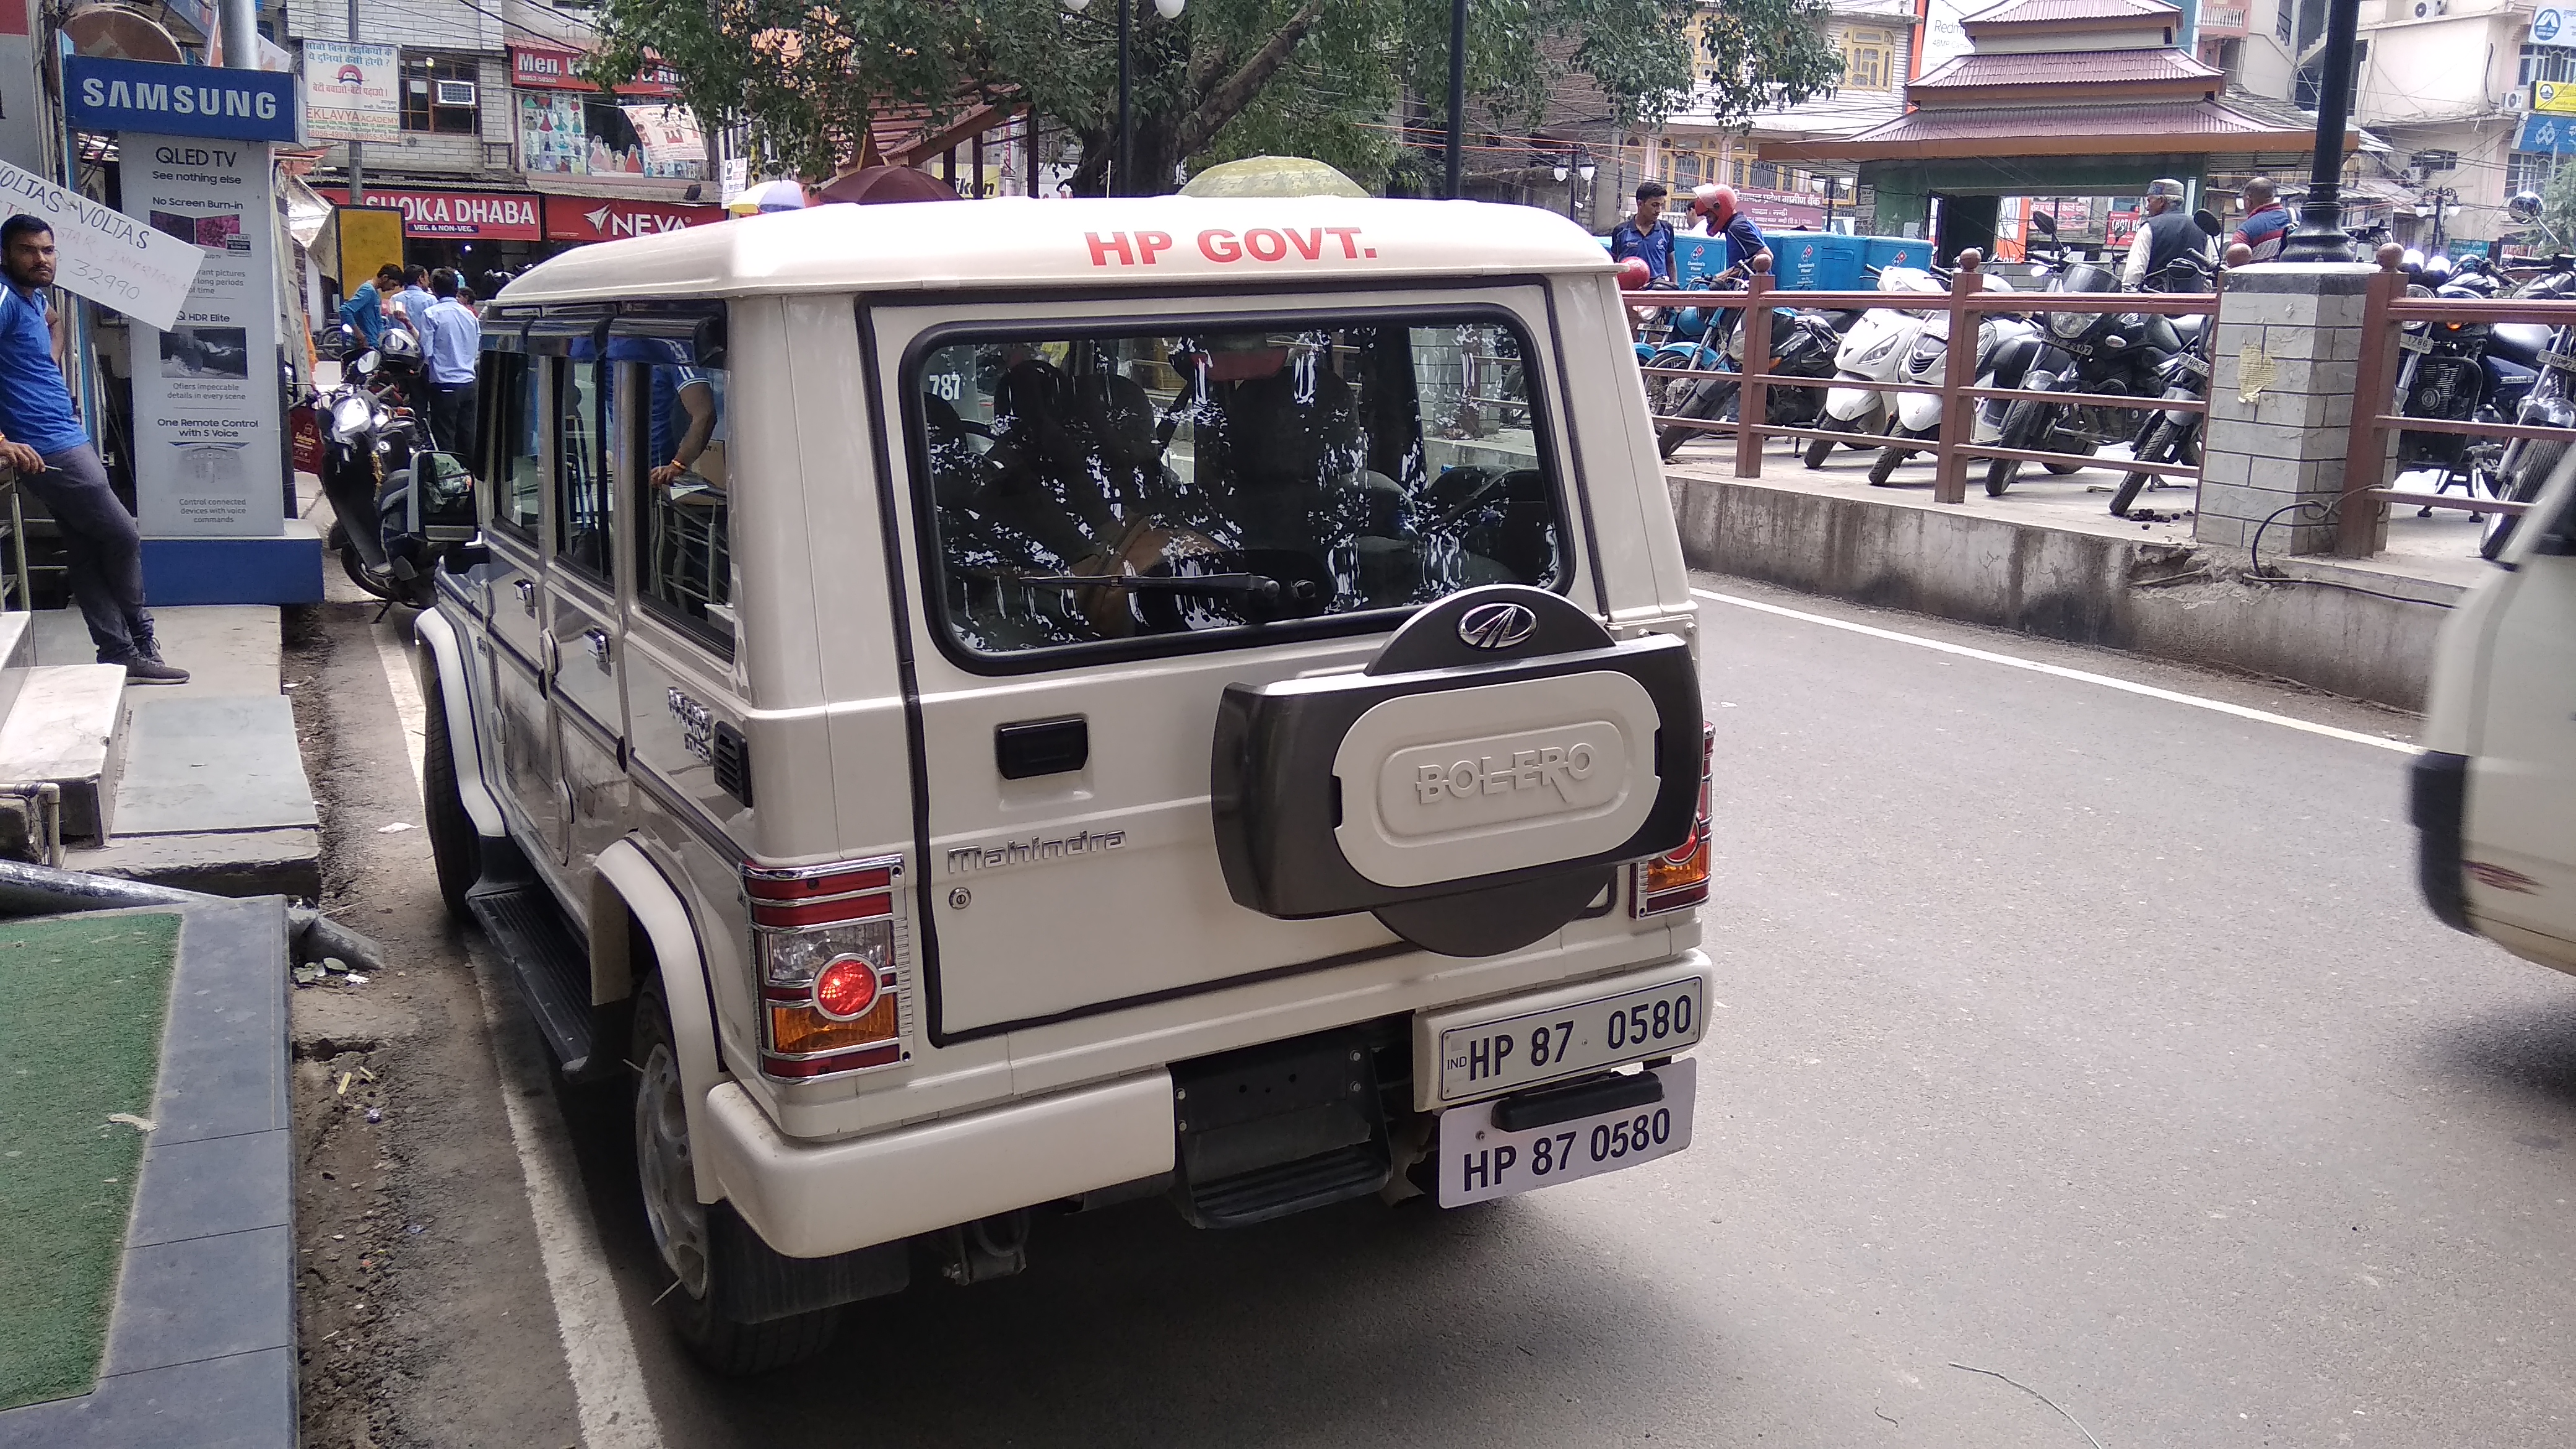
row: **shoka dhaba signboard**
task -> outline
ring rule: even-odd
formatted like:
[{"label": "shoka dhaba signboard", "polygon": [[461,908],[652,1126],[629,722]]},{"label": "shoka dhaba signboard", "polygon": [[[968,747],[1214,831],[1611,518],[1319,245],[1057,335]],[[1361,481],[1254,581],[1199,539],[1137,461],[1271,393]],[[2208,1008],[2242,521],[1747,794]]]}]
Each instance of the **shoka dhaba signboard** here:
[{"label": "shoka dhaba signboard", "polygon": [[[403,214],[406,237],[541,241],[543,234],[538,197],[532,193],[477,193],[378,188],[370,185],[365,194],[370,205],[398,206]],[[346,191],[326,188],[319,193],[333,202],[346,203]]]}]

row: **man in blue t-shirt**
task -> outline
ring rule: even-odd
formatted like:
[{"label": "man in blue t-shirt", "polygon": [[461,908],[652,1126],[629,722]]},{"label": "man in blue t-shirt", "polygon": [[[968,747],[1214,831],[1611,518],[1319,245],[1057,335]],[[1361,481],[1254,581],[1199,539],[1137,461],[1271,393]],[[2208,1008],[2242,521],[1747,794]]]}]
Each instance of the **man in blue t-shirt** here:
[{"label": "man in blue t-shirt", "polygon": [[1723,238],[1725,242],[1725,265],[1719,274],[1720,280],[1731,280],[1749,273],[1752,257],[1768,250],[1766,238],[1752,219],[1739,208],[1737,195],[1730,185],[1714,184],[1700,187],[1695,195],[1692,210],[1710,236]]},{"label": "man in blue t-shirt", "polygon": [[361,285],[345,299],[339,310],[339,320],[345,325],[354,326],[364,347],[373,348],[379,344],[390,321],[382,303],[401,288],[402,273],[399,267],[389,263],[381,267],[376,278]]},{"label": "man in blue t-shirt", "polygon": [[1650,179],[1635,188],[1635,214],[1619,223],[1611,236],[1611,253],[1614,263],[1634,257],[1645,260],[1656,278],[1668,283],[1675,281],[1674,262],[1675,234],[1671,223],[1661,217],[1669,195],[1666,186]]},{"label": "man in blue t-shirt", "polygon": [[55,359],[46,292],[55,280],[56,250],[52,228],[41,218],[18,214],[0,227],[0,423],[0,462],[47,508],[63,535],[71,588],[86,621],[101,663],[121,665],[130,683],[185,684],[189,673],[161,661],[151,617],[145,608],[137,524],[114,494],[99,457],[75,415],[64,377]]}]

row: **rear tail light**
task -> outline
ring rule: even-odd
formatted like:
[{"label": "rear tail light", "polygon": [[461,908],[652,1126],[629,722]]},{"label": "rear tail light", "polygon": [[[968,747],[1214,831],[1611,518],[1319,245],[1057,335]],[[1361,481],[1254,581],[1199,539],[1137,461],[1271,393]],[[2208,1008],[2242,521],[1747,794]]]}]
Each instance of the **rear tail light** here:
[{"label": "rear tail light", "polygon": [[1707,899],[1711,874],[1711,862],[1713,727],[1703,724],[1703,767],[1694,827],[1689,838],[1672,852],[1638,863],[1631,898],[1631,915],[1643,918],[1696,907]]},{"label": "rear tail light", "polygon": [[908,994],[904,980],[904,937],[895,904],[901,869],[899,857],[801,868],[742,867],[743,889],[751,918],[762,1011],[762,1072],[773,1079],[803,1081],[892,1065],[907,1059]]}]

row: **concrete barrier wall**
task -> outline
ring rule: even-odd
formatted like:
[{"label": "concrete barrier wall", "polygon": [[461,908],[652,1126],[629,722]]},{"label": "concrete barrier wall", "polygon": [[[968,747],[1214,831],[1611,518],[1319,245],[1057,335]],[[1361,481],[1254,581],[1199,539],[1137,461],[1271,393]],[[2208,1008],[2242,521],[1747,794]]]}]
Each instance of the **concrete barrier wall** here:
[{"label": "concrete barrier wall", "polygon": [[2217,546],[2159,543],[1984,517],[1953,509],[1905,506],[1813,493],[1753,481],[1674,477],[1670,481],[1686,556],[1693,567],[1833,597],[2278,678],[2411,710],[2420,709],[2436,634],[2458,589],[2432,585],[2395,586],[2375,578],[2366,585],[2433,601],[2381,598],[2333,585],[2331,566],[2291,559],[2283,567],[2316,583],[2248,582],[2246,553]]}]

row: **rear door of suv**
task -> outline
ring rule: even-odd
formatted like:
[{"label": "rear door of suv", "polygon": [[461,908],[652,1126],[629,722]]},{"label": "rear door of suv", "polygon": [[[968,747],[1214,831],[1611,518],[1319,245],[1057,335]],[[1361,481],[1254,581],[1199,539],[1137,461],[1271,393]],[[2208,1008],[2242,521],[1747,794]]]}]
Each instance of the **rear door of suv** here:
[{"label": "rear door of suv", "polygon": [[[893,568],[904,580],[909,645],[930,1022],[941,1039],[963,1038],[1411,948],[1365,910],[1288,920],[1238,903],[1211,824],[1212,752],[1228,692],[1348,684],[1420,606],[1479,584],[1534,585],[1598,610],[1580,545],[1546,297],[1535,283],[1320,299],[1234,298],[866,309]],[[1686,746],[1696,787],[1696,702]],[[1650,793],[1658,763],[1640,758]]]}]

